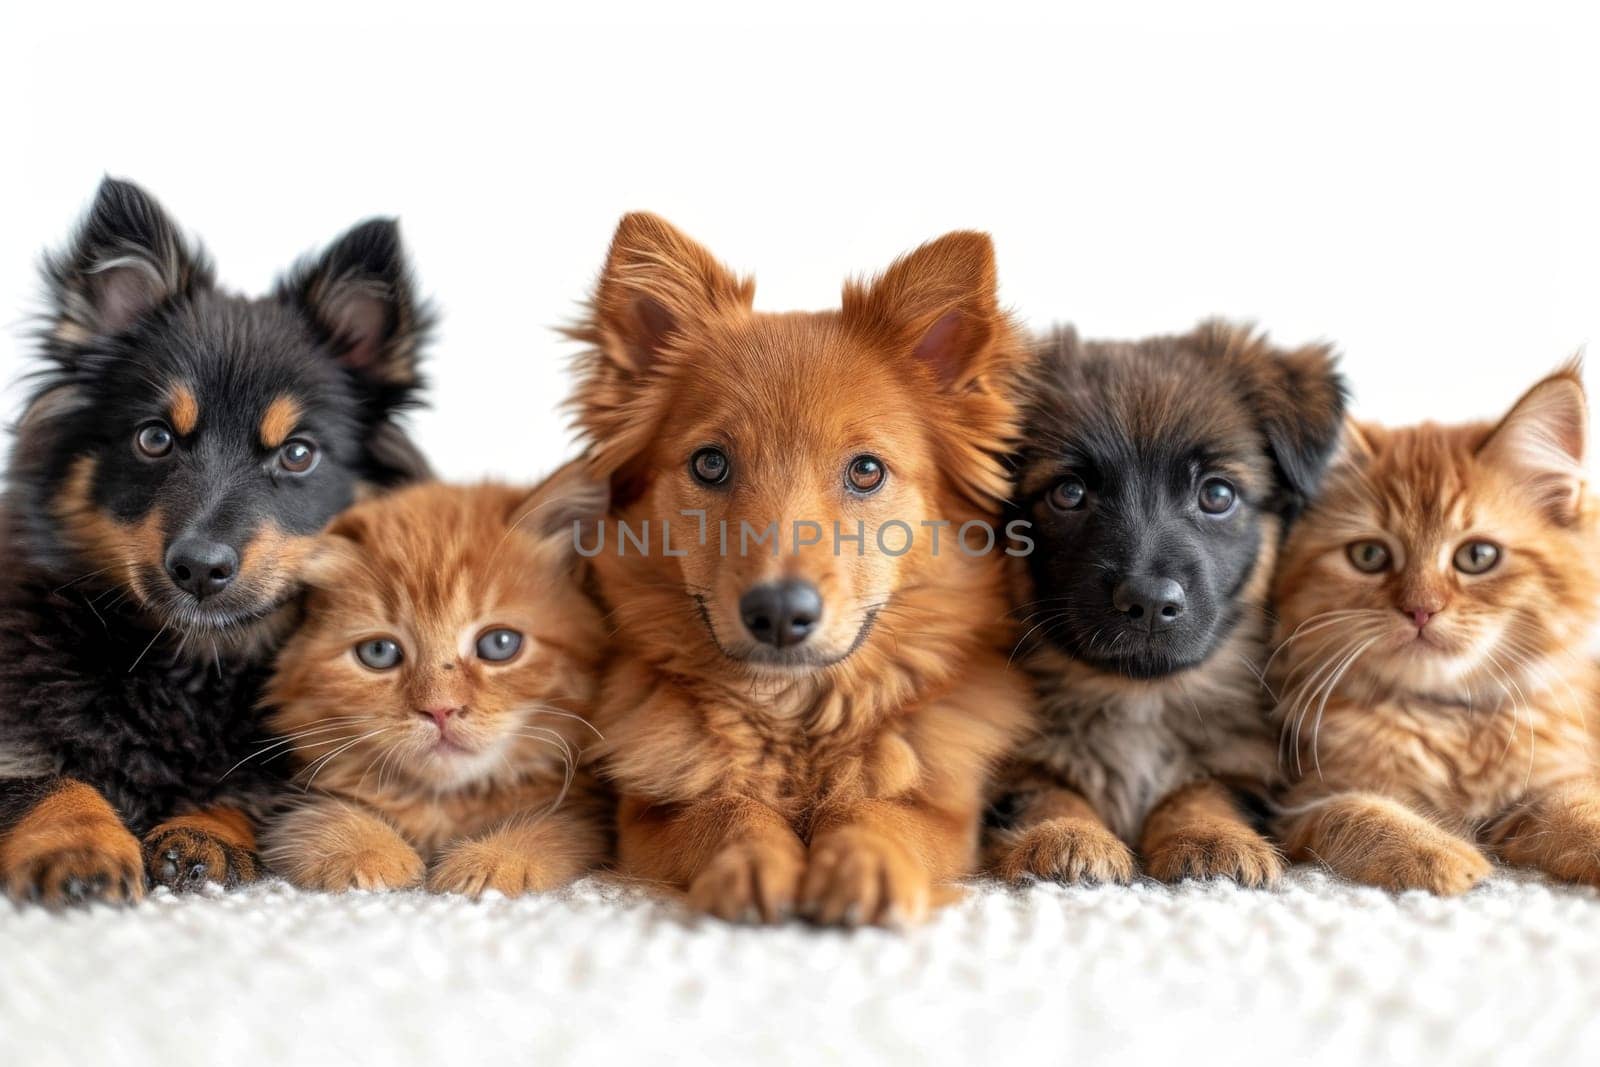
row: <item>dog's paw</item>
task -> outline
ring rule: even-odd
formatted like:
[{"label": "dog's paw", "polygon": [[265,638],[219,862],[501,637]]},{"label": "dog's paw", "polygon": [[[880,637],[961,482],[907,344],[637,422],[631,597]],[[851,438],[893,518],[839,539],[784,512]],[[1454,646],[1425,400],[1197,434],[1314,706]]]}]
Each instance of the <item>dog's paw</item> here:
[{"label": "dog's paw", "polygon": [[1007,881],[1020,882],[1037,879],[1070,882],[1128,883],[1134,878],[1136,864],[1132,851],[1105,826],[1091,820],[1061,817],[1049,819],[1021,830],[1010,831],[1002,835],[992,866],[994,873]]},{"label": "dog's paw", "polygon": [[393,890],[415,888],[422,884],[425,872],[424,862],[415,850],[397,840],[392,844],[345,851],[336,851],[306,859],[291,872],[291,880],[301,888],[331,892],[342,892],[354,889],[365,890]]},{"label": "dog's paw", "polygon": [[858,926],[864,924],[909,925],[925,921],[933,905],[933,886],[928,872],[906,848],[891,839],[864,829],[848,827],[823,834],[813,841],[798,910],[814,922],[830,925]]},{"label": "dog's paw", "polygon": [[458,894],[476,898],[492,890],[507,896],[515,896],[557,888],[565,881],[537,858],[493,841],[467,841],[453,847],[437,860],[427,877],[427,890],[436,893]]},{"label": "dog's paw", "polygon": [[1145,863],[1151,876],[1167,883],[1190,878],[1199,879],[1227,878],[1249,888],[1269,887],[1276,884],[1286,867],[1285,859],[1270,842],[1246,826],[1224,823],[1213,826],[1195,826],[1169,835],[1149,848]]},{"label": "dog's paw", "polygon": [[142,847],[145,869],[152,885],[165,886],[178,893],[196,890],[208,882],[215,882],[230,888],[258,880],[262,873],[259,859],[255,854],[203,829],[176,825],[159,826],[145,836]]},{"label": "dog's paw", "polygon": [[688,904],[692,909],[730,922],[752,923],[785,921],[794,914],[805,859],[798,848],[759,840],[736,842],[716,853],[689,885]]},{"label": "dog's paw", "polygon": [[75,833],[64,839],[50,841],[8,842],[2,873],[7,893],[15,899],[38,903],[54,908],[98,902],[132,903],[143,896],[145,877],[138,840],[120,825],[109,825],[88,833]]}]

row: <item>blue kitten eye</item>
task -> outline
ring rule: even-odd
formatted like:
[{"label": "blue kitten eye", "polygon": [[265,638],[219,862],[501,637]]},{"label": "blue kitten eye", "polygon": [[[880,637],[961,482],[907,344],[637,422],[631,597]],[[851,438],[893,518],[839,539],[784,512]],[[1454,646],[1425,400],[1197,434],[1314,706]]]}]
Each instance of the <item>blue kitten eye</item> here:
[{"label": "blue kitten eye", "polygon": [[1454,566],[1461,572],[1474,575],[1485,573],[1497,564],[1501,556],[1501,551],[1498,546],[1490,542],[1481,540],[1463,543],[1453,556]]},{"label": "blue kitten eye", "polygon": [[397,642],[389,638],[376,638],[360,642],[355,648],[355,653],[359,661],[365,666],[376,671],[387,671],[398,665],[403,658],[401,648]]},{"label": "blue kitten eye", "polygon": [[523,636],[516,631],[505,628],[496,628],[485,633],[478,639],[476,649],[478,656],[482,659],[493,662],[505,662],[516,656],[523,643]]}]

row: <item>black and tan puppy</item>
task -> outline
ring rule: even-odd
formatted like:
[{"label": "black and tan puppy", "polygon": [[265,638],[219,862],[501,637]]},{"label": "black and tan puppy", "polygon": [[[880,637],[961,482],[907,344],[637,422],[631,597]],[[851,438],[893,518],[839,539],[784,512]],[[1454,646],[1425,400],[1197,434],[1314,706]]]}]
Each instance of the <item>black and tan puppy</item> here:
[{"label": "black and tan puppy", "polygon": [[52,304],[42,340],[43,366],[17,431],[8,472],[3,527],[5,566],[0,578],[0,883],[12,897],[48,902],[138,898],[149,880],[178,888],[251,879],[256,873],[250,817],[273,792],[273,776],[251,757],[265,733],[254,712],[268,657],[296,613],[300,562],[317,531],[364,489],[416,478],[427,468],[391,419],[417,388],[416,359],[428,318],[414,296],[394,223],[373,220],[348,231],[319,258],[303,261],[265,298],[249,300],[217,289],[209,263],[153,201],[133,185],[108,179],[68,250],[44,264]]},{"label": "black and tan puppy", "polygon": [[1126,881],[1136,870],[1134,847],[1157,878],[1230,877],[1252,886],[1272,882],[1283,867],[1277,851],[1254,828],[1239,793],[1264,795],[1277,773],[1277,748],[1260,679],[1269,631],[1267,597],[1276,553],[1286,525],[1318,484],[1341,427],[1345,394],[1329,348],[1276,349],[1246,329],[1211,322],[1186,335],[1123,343],[1084,342],[1062,329],[1044,342],[1024,384],[1025,431],[1017,462],[1016,518],[1031,520],[1034,551],[1016,561],[1014,594],[1024,635],[1020,651],[1036,685],[1040,733],[1024,746],[993,809],[992,865],[1003,877]]}]

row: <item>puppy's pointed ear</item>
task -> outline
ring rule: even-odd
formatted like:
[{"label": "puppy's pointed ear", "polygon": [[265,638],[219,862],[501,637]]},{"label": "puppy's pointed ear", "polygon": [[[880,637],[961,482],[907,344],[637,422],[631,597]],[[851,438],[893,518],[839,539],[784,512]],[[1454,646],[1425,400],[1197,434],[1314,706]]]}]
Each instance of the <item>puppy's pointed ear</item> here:
[{"label": "puppy's pointed ear", "polygon": [[1203,323],[1194,336],[1201,347],[1232,369],[1241,382],[1279,473],[1281,509],[1290,516],[1302,508],[1318,490],[1344,429],[1347,393],[1343,377],[1337,371],[1337,356],[1330,345],[1309,345],[1293,350],[1278,349],[1250,328],[1222,322]]},{"label": "puppy's pointed ear", "polygon": [[322,254],[298,262],[277,286],[278,299],[306,314],[339,361],[359,378],[375,385],[409,389],[419,385],[418,357],[432,324],[431,312],[418,297],[395,219],[371,219],[355,226],[333,242]]},{"label": "puppy's pointed ear", "polygon": [[986,233],[958,230],[928,243],[895,261],[881,276],[866,283],[848,283],[843,294],[844,322],[922,368],[943,389],[955,393],[994,370],[1000,359],[1015,355],[1015,346],[1000,343],[1008,326],[998,305],[996,268],[992,241]]},{"label": "puppy's pointed ear", "polygon": [[557,470],[529,494],[516,500],[508,515],[508,523],[515,529],[538,540],[558,545],[567,554],[576,557],[578,544],[593,544],[597,526],[607,514],[610,498],[607,481],[597,476],[582,459],[570,462]]},{"label": "puppy's pointed ear", "polygon": [[674,337],[726,310],[750,308],[754,294],[754,281],[735,275],[713,257],[710,252],[659,217],[647,212],[624,215],[615,233],[592,304],[593,324],[599,335],[592,338],[601,354],[625,373],[642,374],[653,367]]},{"label": "puppy's pointed ear", "polygon": [[1577,517],[1585,485],[1585,465],[1588,416],[1580,365],[1574,361],[1529,389],[1495,427],[1478,450],[1479,458],[1508,470],[1531,491],[1541,508],[1555,521],[1566,525]]},{"label": "puppy's pointed ear", "polygon": [[65,253],[46,259],[44,273],[53,300],[51,337],[68,344],[85,344],[95,338],[115,335],[128,329],[141,318],[175,298],[213,284],[211,266],[202,252],[186,240],[177,226],[154,199],[131,182],[105,178],[94,201]]}]

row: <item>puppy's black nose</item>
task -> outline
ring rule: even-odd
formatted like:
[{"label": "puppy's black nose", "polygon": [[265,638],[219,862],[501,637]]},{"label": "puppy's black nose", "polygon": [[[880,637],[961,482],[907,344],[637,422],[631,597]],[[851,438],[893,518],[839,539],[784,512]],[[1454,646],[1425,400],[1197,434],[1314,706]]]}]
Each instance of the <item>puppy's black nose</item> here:
[{"label": "puppy's black nose", "polygon": [[180,538],[169,547],[165,559],[166,570],[175,585],[199,599],[217,594],[229,585],[237,573],[239,562],[237,551],[227,545],[191,535]]},{"label": "puppy's black nose", "polygon": [[1172,579],[1148,576],[1133,576],[1123,580],[1113,591],[1113,607],[1141,628],[1154,632],[1166,629],[1174,625],[1184,612],[1186,604],[1185,592],[1182,586]]},{"label": "puppy's black nose", "polygon": [[754,639],[775,648],[782,648],[801,643],[816,629],[822,614],[822,598],[814,586],[804,581],[789,580],[763,584],[750,589],[741,598],[739,606],[743,624]]}]

